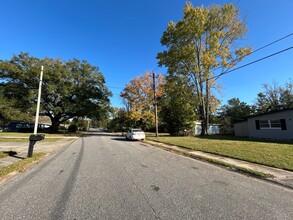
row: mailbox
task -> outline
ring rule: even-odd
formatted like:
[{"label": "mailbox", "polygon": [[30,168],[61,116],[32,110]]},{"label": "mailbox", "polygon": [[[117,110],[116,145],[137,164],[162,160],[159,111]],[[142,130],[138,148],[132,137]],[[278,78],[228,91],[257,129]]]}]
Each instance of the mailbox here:
[{"label": "mailbox", "polygon": [[45,136],[44,134],[35,134],[37,135],[34,134],[29,137],[29,141],[39,141],[44,140]]},{"label": "mailbox", "polygon": [[33,153],[33,149],[36,142],[39,141],[44,140],[45,136],[44,134],[34,134],[30,136],[29,139],[29,146],[28,153],[28,157],[32,157]]}]

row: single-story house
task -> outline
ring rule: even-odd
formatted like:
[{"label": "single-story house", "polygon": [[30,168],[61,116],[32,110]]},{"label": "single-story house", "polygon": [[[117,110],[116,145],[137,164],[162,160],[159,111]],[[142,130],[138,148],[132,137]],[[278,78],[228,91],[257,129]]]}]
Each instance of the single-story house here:
[{"label": "single-story house", "polygon": [[[220,124],[209,124],[208,133],[211,134],[219,134],[220,132]],[[200,135],[202,130],[201,122],[195,122],[194,130],[194,134],[196,135]]]},{"label": "single-story house", "polygon": [[246,121],[239,122],[234,124],[234,128],[235,136],[244,137],[258,138],[279,139],[285,139],[283,140],[289,139],[293,140],[293,108],[289,108],[287,109],[277,110],[262,114],[248,117]]}]

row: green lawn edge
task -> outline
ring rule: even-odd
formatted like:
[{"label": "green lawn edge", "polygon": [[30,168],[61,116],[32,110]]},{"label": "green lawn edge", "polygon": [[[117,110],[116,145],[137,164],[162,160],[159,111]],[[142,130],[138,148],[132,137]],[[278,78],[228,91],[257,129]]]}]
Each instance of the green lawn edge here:
[{"label": "green lawn edge", "polygon": [[33,163],[38,161],[46,155],[45,153],[35,153],[32,157],[21,160],[10,165],[6,167],[0,169],[0,178],[1,178],[9,174],[9,173],[16,172],[20,172],[24,170],[27,166]]},{"label": "green lawn edge", "polygon": [[[153,141],[167,144],[172,145],[191,150],[194,150],[213,154],[241,160],[263,165],[273,167],[290,171],[293,171],[293,142],[283,142],[262,140],[248,139],[243,140],[239,139],[229,139],[223,140],[210,138],[188,137],[147,137],[147,139]],[[232,147],[231,146],[231,142],[233,142]]]}]

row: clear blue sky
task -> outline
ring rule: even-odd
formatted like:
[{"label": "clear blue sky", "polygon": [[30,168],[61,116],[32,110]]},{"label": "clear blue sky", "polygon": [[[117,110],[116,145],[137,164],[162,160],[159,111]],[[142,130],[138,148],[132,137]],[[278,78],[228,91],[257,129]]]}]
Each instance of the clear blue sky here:
[{"label": "clear blue sky", "polygon": [[[156,54],[163,50],[160,43],[160,39],[170,20],[177,21],[181,19],[183,14],[182,9],[187,1],[183,0],[72,0],[0,0],[1,5],[0,22],[0,59],[5,60],[20,52],[28,52],[33,56],[41,58],[46,57],[67,59],[76,58],[87,61],[91,64],[99,67],[106,80],[106,84],[113,93],[111,100],[112,106],[122,106],[119,94],[126,84],[136,76],[150,70],[165,74],[166,70],[157,66]],[[243,45],[249,45],[256,49],[293,32],[293,0],[218,0],[212,1],[192,0],[193,6],[199,6],[222,5],[226,3],[236,3],[240,11],[240,15],[246,22],[249,30],[244,40],[239,43]],[[262,91],[262,84],[276,81],[281,85],[293,78],[293,49],[286,52],[223,76],[219,81],[223,87],[222,96],[218,96],[225,104],[227,100],[236,97],[245,102],[252,104],[255,100],[257,93]],[[293,35],[285,40],[252,55],[238,65],[242,65],[286,48],[293,46]]]}]

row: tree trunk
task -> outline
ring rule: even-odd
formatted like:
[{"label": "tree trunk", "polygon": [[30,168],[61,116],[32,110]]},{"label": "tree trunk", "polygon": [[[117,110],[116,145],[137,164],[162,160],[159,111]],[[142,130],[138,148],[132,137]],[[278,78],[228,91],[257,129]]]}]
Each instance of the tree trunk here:
[{"label": "tree trunk", "polygon": [[204,95],[202,95],[202,103],[200,107],[201,123],[202,130],[201,131],[201,135],[203,136],[208,135],[209,121],[209,83],[207,79],[206,84],[206,86],[205,91],[206,89],[206,94]]},{"label": "tree trunk", "polygon": [[57,133],[59,128],[60,122],[58,118],[51,118],[52,125],[51,130],[51,132],[56,133]]},{"label": "tree trunk", "polygon": [[209,97],[210,99],[209,94],[209,82],[207,78],[206,83],[206,97],[205,101],[206,99],[205,108],[206,106],[205,113],[205,118],[204,116],[205,122],[206,127],[205,125],[205,127],[206,131],[205,129],[205,134],[208,135],[209,123]]},{"label": "tree trunk", "polygon": [[206,116],[205,111],[205,107],[203,103],[202,102],[202,106],[201,104],[199,108],[200,113],[201,127],[201,136],[207,135],[206,134],[206,121],[205,114]]}]

